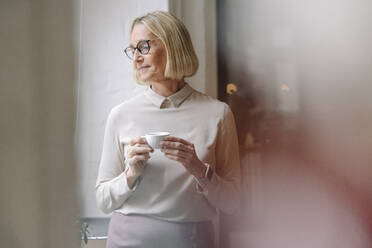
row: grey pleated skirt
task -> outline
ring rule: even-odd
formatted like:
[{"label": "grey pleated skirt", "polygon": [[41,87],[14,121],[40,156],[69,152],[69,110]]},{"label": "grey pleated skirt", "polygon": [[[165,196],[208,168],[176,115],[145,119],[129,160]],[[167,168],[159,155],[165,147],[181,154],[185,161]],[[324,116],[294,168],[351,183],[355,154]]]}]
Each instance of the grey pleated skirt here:
[{"label": "grey pleated skirt", "polygon": [[155,248],[214,248],[214,239],[213,224],[210,222],[189,222],[185,223],[164,221],[149,217],[138,215],[126,215],[114,212],[110,221],[108,233],[107,248],[124,248],[128,247]]}]

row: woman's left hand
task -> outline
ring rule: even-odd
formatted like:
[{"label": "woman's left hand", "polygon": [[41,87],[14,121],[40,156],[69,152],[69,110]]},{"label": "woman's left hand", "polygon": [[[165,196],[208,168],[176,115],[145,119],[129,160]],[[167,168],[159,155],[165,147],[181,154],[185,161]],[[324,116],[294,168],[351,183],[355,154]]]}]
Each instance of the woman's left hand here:
[{"label": "woman's left hand", "polygon": [[188,172],[197,178],[203,178],[205,174],[206,167],[202,161],[200,161],[196,154],[194,144],[180,138],[175,137],[171,136],[166,136],[161,144],[161,150],[169,159],[177,161],[181,163],[185,167]]}]

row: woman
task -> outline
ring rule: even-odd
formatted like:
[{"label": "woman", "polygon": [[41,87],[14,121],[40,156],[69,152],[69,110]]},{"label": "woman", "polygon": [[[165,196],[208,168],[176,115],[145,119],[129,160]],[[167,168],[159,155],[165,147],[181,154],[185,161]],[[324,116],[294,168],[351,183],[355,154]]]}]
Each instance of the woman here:
[{"label": "woman", "polygon": [[[237,138],[233,115],[228,106],[191,88],[183,78],[194,75],[197,70],[198,62],[189,34],[182,22],[167,12],[157,11],[135,19],[131,28],[130,45],[125,51],[128,57],[133,60],[135,76],[138,83],[150,85],[145,93],[128,100],[113,108],[108,118],[96,188],[97,203],[104,213],[113,212],[109,227],[107,247],[213,247],[213,226],[211,222],[216,215],[217,209],[230,214],[237,210],[239,203],[240,174]],[[153,131],[168,131],[171,135],[164,139],[161,150],[153,150],[141,136]]]}]

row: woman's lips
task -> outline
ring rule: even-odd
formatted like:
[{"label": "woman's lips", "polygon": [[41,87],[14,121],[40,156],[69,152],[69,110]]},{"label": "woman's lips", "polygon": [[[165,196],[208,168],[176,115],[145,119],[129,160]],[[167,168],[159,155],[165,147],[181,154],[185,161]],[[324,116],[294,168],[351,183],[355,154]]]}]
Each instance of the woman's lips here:
[{"label": "woman's lips", "polygon": [[151,66],[142,66],[140,67],[136,70],[140,71],[144,70],[150,67]]}]

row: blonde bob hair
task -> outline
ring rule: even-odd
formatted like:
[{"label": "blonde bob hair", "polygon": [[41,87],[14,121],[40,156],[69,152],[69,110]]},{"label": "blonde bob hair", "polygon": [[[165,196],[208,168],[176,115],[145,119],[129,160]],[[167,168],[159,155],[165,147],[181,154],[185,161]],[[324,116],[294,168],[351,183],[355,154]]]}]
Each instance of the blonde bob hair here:
[{"label": "blonde bob hair", "polygon": [[[167,59],[166,66],[164,74],[165,78],[173,80],[180,80],[186,77],[194,76],[198,68],[198,59],[195,53],[189,33],[183,23],[178,18],[167,12],[161,11],[156,11],[137,18],[132,22],[131,29],[131,34],[136,24],[142,24],[151,32],[161,40],[165,46]],[[135,69],[135,78],[138,84],[147,84],[139,79],[138,71]]]}]

